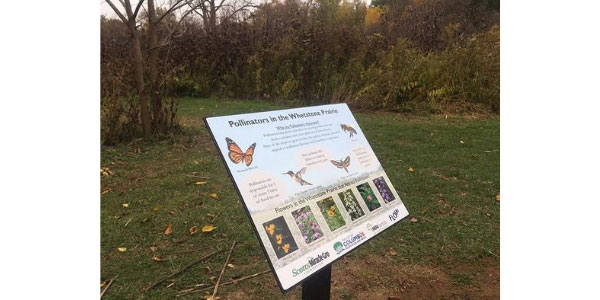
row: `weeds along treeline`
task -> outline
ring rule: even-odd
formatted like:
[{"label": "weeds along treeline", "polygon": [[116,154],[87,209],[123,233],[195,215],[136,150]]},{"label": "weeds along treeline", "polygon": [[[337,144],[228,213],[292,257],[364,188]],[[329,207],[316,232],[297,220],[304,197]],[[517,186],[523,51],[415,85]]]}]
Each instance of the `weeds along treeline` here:
[{"label": "weeds along treeline", "polygon": [[[374,0],[369,7],[362,1],[319,0],[315,1],[286,0],[240,6],[238,1],[214,11],[210,1],[190,1],[186,13],[177,14],[167,11],[152,30],[142,14],[137,29],[144,64],[149,65],[143,73],[154,70],[155,78],[144,84],[153,86],[144,90],[151,98],[160,99],[160,122],[173,124],[177,107],[172,99],[181,96],[259,99],[307,105],[342,102],[361,109],[382,109],[402,112],[451,113],[467,113],[474,112],[499,113],[499,1],[487,0]],[[101,18],[101,79],[103,142],[119,141],[139,131],[140,107],[135,47],[130,28],[123,20]]]}]

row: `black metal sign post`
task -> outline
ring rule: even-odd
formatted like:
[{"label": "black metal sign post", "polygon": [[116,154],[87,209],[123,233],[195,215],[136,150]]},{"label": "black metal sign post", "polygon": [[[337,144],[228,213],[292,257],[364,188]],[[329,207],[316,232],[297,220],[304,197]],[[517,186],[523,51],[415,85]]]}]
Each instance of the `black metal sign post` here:
[{"label": "black metal sign post", "polygon": [[331,278],[331,264],[330,264],[323,268],[311,277],[305,280],[302,284],[302,300],[330,300]]}]

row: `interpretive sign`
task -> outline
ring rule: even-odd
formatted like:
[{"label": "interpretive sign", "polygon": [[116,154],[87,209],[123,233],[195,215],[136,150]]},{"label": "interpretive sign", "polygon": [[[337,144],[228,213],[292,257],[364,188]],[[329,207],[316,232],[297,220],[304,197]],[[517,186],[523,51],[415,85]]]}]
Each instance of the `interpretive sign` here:
[{"label": "interpretive sign", "polygon": [[333,104],[320,106],[206,118],[206,123],[226,165],[282,290],[287,290],[407,216],[408,212],[346,104]]}]

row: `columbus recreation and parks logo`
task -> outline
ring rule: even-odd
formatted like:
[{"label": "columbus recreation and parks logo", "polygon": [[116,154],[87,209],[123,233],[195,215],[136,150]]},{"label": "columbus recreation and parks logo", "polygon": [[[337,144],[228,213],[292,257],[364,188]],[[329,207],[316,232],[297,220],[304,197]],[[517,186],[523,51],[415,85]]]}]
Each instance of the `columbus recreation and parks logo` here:
[{"label": "columbus recreation and parks logo", "polygon": [[339,241],[335,242],[333,246],[333,247],[337,254],[339,254],[345,250],[351,248],[358,243],[366,238],[366,234],[365,233],[361,231],[361,232],[354,234],[354,233],[344,238],[341,242]]},{"label": "columbus recreation and parks logo", "polygon": [[325,260],[330,257],[330,252],[326,251],[316,256],[318,257],[311,257],[309,258],[307,263],[298,268],[293,268],[292,271],[293,277],[295,277],[309,270],[318,265]]}]

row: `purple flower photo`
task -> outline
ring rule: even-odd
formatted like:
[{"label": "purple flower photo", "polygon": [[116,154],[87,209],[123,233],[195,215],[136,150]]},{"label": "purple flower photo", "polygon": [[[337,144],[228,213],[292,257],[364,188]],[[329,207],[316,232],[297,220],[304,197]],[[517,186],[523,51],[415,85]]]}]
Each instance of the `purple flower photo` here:
[{"label": "purple flower photo", "polygon": [[382,178],[384,177],[374,178],[373,182],[380,193],[385,202],[385,203],[389,203],[395,200],[394,196],[390,190],[384,178]]},{"label": "purple flower photo", "polygon": [[307,244],[309,244],[323,236],[323,233],[320,228],[309,206],[306,206],[292,212],[292,215],[302,234],[303,238]]}]

